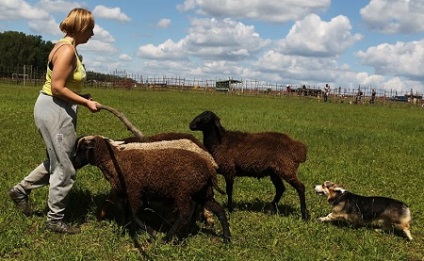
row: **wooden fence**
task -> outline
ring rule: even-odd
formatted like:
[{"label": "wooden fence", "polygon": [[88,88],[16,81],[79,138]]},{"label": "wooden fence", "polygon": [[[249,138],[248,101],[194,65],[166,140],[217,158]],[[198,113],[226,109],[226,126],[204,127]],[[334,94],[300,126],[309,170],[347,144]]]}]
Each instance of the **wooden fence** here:
[{"label": "wooden fence", "polygon": [[[213,79],[202,79],[179,77],[178,76],[170,77],[165,76],[159,77],[152,77],[140,75],[128,74],[124,71],[116,71],[109,74],[90,74],[85,84],[92,87],[136,89],[144,90],[148,89],[159,90],[175,89],[184,90],[192,90],[210,92],[216,91],[216,82],[223,81],[230,81],[227,94],[248,95],[266,95],[281,96],[283,95],[312,97],[321,98],[323,95],[323,90],[324,86],[314,85],[291,85],[247,79],[235,79],[231,78]],[[400,93],[395,90],[388,90],[365,86],[359,86],[356,88],[348,88],[340,86],[336,87],[332,86],[330,93],[330,99],[336,99],[339,101],[347,100],[356,102],[358,93],[362,91],[361,102],[365,102],[371,99],[372,90],[376,90],[376,98],[388,100],[398,97],[397,101],[408,101],[417,103],[421,103],[422,99],[422,94],[414,93],[412,89],[408,94]],[[0,67],[0,81],[20,85],[26,85],[41,86],[44,82],[46,70],[29,66],[18,66],[15,68],[10,68]]]}]

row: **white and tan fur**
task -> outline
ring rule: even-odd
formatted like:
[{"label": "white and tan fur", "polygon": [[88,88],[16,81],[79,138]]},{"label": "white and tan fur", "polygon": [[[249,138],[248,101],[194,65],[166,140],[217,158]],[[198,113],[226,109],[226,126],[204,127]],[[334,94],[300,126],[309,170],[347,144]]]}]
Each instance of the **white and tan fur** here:
[{"label": "white and tan fur", "polygon": [[177,140],[169,140],[150,142],[137,142],[125,143],[122,141],[110,140],[110,143],[115,146],[120,150],[127,150],[140,149],[144,150],[159,149],[167,149],[171,148],[188,150],[196,153],[208,160],[216,169],[218,166],[211,154],[201,148],[196,144],[190,140],[186,139],[179,139]]},{"label": "white and tan fur", "polygon": [[314,186],[316,193],[324,195],[327,197],[327,201],[332,205],[332,212],[324,217],[320,217],[319,220],[323,222],[340,221],[345,221],[357,226],[366,224],[367,223],[372,225],[379,226],[384,230],[397,229],[404,233],[408,240],[413,240],[410,232],[411,212],[407,205],[400,201],[395,199],[384,197],[377,197],[373,196],[369,197],[357,195],[346,190],[344,186],[330,181],[327,181],[322,184]]}]

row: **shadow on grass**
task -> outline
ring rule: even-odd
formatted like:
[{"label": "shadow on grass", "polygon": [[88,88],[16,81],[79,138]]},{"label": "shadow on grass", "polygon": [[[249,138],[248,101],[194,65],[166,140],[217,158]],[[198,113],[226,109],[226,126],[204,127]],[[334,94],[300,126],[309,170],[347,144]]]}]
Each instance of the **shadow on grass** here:
[{"label": "shadow on grass", "polygon": [[[65,221],[75,223],[81,224],[87,221],[88,215],[93,209],[93,203],[97,205],[97,199],[93,198],[92,193],[88,190],[84,190],[76,188],[71,191],[70,198],[67,207],[65,211]],[[106,199],[101,199],[104,200]]]},{"label": "shadow on grass", "polygon": [[407,239],[403,231],[395,229],[382,230],[380,226],[369,224],[359,225],[355,225],[348,222],[342,221],[335,221],[333,222],[328,222],[332,225],[339,228],[345,228],[353,230],[365,229],[374,230],[375,233],[379,233],[389,235],[394,235],[402,238]]},{"label": "shadow on grass", "polygon": [[234,210],[237,211],[242,211],[257,212],[264,213],[272,215],[277,214],[283,216],[288,216],[292,215],[298,211],[299,211],[300,214],[300,208],[299,210],[287,205],[283,205],[279,204],[278,207],[278,211],[277,213],[273,213],[271,203],[264,202],[259,200],[260,199],[257,199],[253,201],[237,201],[233,202]]},{"label": "shadow on grass", "polygon": [[[115,222],[122,230],[122,235],[128,233],[134,243],[134,247],[138,249],[142,255],[146,255],[145,251],[146,247],[145,243],[141,244],[138,240],[138,235],[145,233],[145,230],[136,225],[131,216],[132,215],[125,201],[120,204],[114,204],[107,201],[110,195],[106,194],[92,195],[90,191],[76,188],[72,193],[65,214],[66,222],[81,224],[87,221],[89,214],[95,212],[97,220],[107,220]],[[166,234],[172,226],[177,217],[171,202],[161,201],[151,201],[138,213],[138,217],[148,226],[158,232]],[[199,226],[195,221],[202,220],[201,209],[197,208],[191,221],[180,229],[174,238],[173,243],[180,243],[191,235],[195,235],[201,233],[213,236],[218,236],[213,229],[206,226]],[[100,214],[101,210],[105,210],[105,216],[102,218]],[[152,243],[152,239],[147,243]]]},{"label": "shadow on grass", "polygon": [[[82,190],[77,188],[72,190],[69,196],[69,201],[65,210],[65,214],[64,221],[69,223],[80,224],[85,223],[88,215],[93,205],[93,198],[91,192],[87,190]],[[46,216],[49,209],[46,203],[46,207],[42,210],[38,210],[34,212],[34,216]],[[106,194],[102,200],[104,201],[106,198]],[[48,200],[46,197],[46,202]]]}]

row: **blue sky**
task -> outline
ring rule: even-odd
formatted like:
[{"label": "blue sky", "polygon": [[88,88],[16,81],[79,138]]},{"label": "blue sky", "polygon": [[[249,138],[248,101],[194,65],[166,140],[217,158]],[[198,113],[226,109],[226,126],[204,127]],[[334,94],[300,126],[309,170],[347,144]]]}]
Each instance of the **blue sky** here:
[{"label": "blue sky", "polygon": [[114,0],[66,1],[49,1],[0,0],[0,31],[18,31],[33,35],[41,35],[44,40],[56,41],[63,36],[57,26],[73,7],[83,7],[92,11],[96,19],[95,36],[86,44],[78,47],[88,70],[106,73],[125,71],[130,74],[146,77],[176,76],[191,79],[232,79],[253,80],[281,84],[323,86],[327,83],[334,87],[356,88],[360,85],[383,90],[395,90],[401,93],[413,92],[424,93],[424,0],[266,0],[179,0],[175,1],[163,0],[118,1]]}]

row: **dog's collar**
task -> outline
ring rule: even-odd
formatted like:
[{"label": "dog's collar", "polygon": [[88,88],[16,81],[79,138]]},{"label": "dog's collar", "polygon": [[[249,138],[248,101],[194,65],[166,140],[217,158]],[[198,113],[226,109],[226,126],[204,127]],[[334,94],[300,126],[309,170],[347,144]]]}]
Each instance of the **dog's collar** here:
[{"label": "dog's collar", "polygon": [[328,202],[333,205],[337,205],[341,200],[343,196],[347,194],[347,191],[344,191],[344,192],[339,195],[339,196],[332,198],[328,199]]}]

